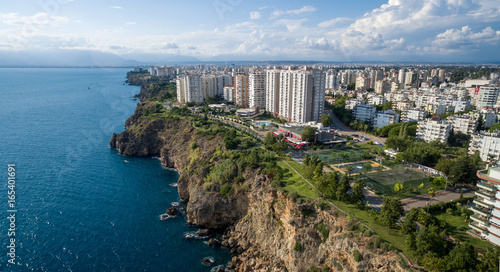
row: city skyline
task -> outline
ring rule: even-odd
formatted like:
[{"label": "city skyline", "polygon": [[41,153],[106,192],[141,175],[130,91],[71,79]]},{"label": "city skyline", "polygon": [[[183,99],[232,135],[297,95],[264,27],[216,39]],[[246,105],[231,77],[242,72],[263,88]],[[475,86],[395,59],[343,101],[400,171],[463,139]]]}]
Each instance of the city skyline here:
[{"label": "city skyline", "polygon": [[9,64],[19,59],[27,63],[50,57],[56,65],[65,62],[54,60],[60,57],[70,61],[95,59],[96,64],[117,63],[132,60],[140,62],[221,61],[283,61],[287,60],[306,61],[310,60],[348,62],[371,61],[469,62],[500,62],[500,10],[496,1],[444,0],[404,1],[400,0],[378,1],[359,1],[355,4],[338,1],[312,1],[307,3],[296,1],[273,3],[262,1],[227,0],[178,2],[149,1],[145,3],[130,1],[95,1],[65,0],[33,1],[19,3],[2,3],[0,15],[0,61]]}]

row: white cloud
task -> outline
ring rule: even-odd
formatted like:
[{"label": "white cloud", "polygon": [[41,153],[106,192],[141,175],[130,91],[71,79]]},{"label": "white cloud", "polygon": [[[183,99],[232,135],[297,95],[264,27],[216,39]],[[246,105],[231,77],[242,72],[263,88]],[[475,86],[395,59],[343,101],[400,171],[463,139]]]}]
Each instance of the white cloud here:
[{"label": "white cloud", "polygon": [[326,28],[335,26],[338,24],[346,23],[354,21],[353,20],[353,19],[345,17],[339,17],[326,21],[322,22],[318,24],[318,27],[322,28]]},{"label": "white cloud", "polygon": [[254,19],[260,19],[261,17],[261,13],[256,11],[252,12],[250,12],[250,19],[256,20]]},{"label": "white cloud", "polygon": [[27,25],[27,24],[36,26],[49,25],[53,25],[66,22],[69,20],[65,17],[57,16],[53,16],[43,12],[41,12],[31,16],[21,15],[18,13],[0,13],[0,22],[7,25],[14,25],[18,26],[23,25]]},{"label": "white cloud", "polygon": [[121,6],[109,6],[110,8],[117,9],[123,9],[123,7]]},{"label": "white cloud", "polygon": [[474,33],[471,28],[467,25],[459,29],[449,29],[442,33],[438,34],[433,42],[433,45],[444,48],[451,49],[465,49],[473,47],[477,47],[478,45],[486,43],[493,44],[500,44],[500,31],[496,31],[489,27],[484,28],[482,31]]},{"label": "white cloud", "polygon": [[272,12],[271,17],[272,18],[276,18],[285,15],[299,15],[307,13],[311,13],[317,10],[315,8],[311,6],[305,6],[299,9],[289,10],[283,11],[285,10],[276,10]]},{"label": "white cloud", "polygon": [[137,23],[132,21],[130,22],[126,22],[127,25],[134,25]]}]

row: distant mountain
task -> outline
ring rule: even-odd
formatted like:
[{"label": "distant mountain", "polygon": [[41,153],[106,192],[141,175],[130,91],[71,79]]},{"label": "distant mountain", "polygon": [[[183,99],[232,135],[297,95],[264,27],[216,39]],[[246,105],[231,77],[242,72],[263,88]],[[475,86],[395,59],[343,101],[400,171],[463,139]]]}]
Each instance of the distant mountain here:
[{"label": "distant mountain", "polygon": [[131,66],[151,64],[172,64],[184,62],[196,62],[197,58],[174,55],[152,54],[132,54],[119,56],[115,54],[92,50],[47,50],[45,51],[0,51],[0,67],[79,67],[102,66]]}]

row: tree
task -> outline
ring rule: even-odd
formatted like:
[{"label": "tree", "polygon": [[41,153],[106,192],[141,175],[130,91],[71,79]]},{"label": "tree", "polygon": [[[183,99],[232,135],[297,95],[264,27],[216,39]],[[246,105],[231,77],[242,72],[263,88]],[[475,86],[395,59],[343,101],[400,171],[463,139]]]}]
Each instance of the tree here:
[{"label": "tree", "polygon": [[499,263],[500,251],[500,247],[496,246],[498,247],[491,248],[493,247],[488,247],[485,254],[480,258],[480,261],[477,266],[477,271],[481,272],[494,271],[499,271]]},{"label": "tree", "polygon": [[369,163],[365,163],[367,164],[364,164],[362,168],[365,173],[366,173],[372,169],[372,165]]},{"label": "tree", "polygon": [[354,169],[352,165],[348,165],[346,168],[348,176],[349,178],[351,174]]},{"label": "tree", "polygon": [[348,196],[347,192],[349,191],[350,187],[350,181],[348,176],[344,174],[341,178],[339,182],[339,185],[336,194],[337,196],[337,200],[344,201],[344,202],[348,200]]},{"label": "tree", "polygon": [[310,126],[306,126],[303,131],[301,135],[301,138],[306,141],[311,142],[313,142],[315,138],[316,132],[316,128],[314,128]]},{"label": "tree", "polygon": [[361,180],[356,180],[352,189],[351,201],[354,203],[360,203],[362,204],[365,198],[364,194],[362,190],[365,185],[363,181]]},{"label": "tree", "polygon": [[395,184],[394,191],[399,193],[399,192],[403,191],[404,187],[403,183],[401,182],[399,182]]},{"label": "tree", "polygon": [[453,272],[465,272],[474,270],[478,262],[478,255],[473,246],[469,244],[459,244],[454,247],[449,254],[445,257],[444,262],[446,265],[446,271]]},{"label": "tree", "polygon": [[404,235],[415,234],[417,225],[416,223],[418,216],[419,211],[417,209],[413,208],[412,208],[410,212],[405,215],[405,219],[401,225],[401,230]]},{"label": "tree", "polygon": [[277,142],[276,137],[269,132],[267,133],[266,134],[264,138],[264,143],[266,147],[270,147],[271,146],[275,143]]},{"label": "tree", "polygon": [[330,127],[333,122],[332,118],[330,114],[323,114],[321,117],[321,123],[326,127]]},{"label": "tree", "polygon": [[347,85],[347,90],[355,90],[356,84],[355,83],[351,83]]},{"label": "tree", "polygon": [[327,198],[336,199],[336,194],[339,181],[338,180],[338,172],[331,172],[323,174],[321,177],[319,177],[316,183],[318,187],[318,188]]},{"label": "tree", "polygon": [[390,228],[396,226],[396,222],[404,213],[403,204],[400,199],[393,197],[385,197],[383,200],[383,204],[381,208],[381,213],[382,219],[384,223],[388,228],[388,232],[390,233]]},{"label": "tree", "polygon": [[[436,196],[437,193],[435,188],[433,187],[428,189],[428,193],[431,197],[431,201],[432,203],[432,199]],[[428,213],[430,206],[430,202],[427,210]]]},{"label": "tree", "polygon": [[423,257],[429,254],[434,253],[439,257],[443,257],[446,253],[449,247],[451,242],[447,241],[444,234],[439,232],[438,226],[432,225],[422,227],[416,236],[416,246],[415,253],[417,257]]}]

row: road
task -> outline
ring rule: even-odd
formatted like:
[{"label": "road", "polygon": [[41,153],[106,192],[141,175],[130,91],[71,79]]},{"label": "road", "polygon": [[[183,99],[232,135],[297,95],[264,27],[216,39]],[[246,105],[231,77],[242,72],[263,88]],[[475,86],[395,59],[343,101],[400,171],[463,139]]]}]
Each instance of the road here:
[{"label": "road", "polygon": [[333,127],[338,130],[337,131],[339,134],[351,136],[354,134],[356,134],[360,136],[363,136],[369,140],[371,140],[374,142],[378,142],[382,144],[385,144],[386,138],[383,138],[379,137],[363,132],[354,130],[348,127],[341,122],[335,115],[330,113],[331,117],[332,115]]},{"label": "road", "polygon": [[[408,198],[402,200],[404,207],[405,212],[409,212],[413,208],[418,208],[427,206],[427,202],[431,205],[438,203],[440,201],[447,202],[460,198],[460,193],[455,193],[455,188],[450,188],[446,191],[442,190],[438,191],[438,195],[431,199],[430,195],[426,194]],[[472,197],[476,194],[473,190],[463,194],[464,197]]]}]

